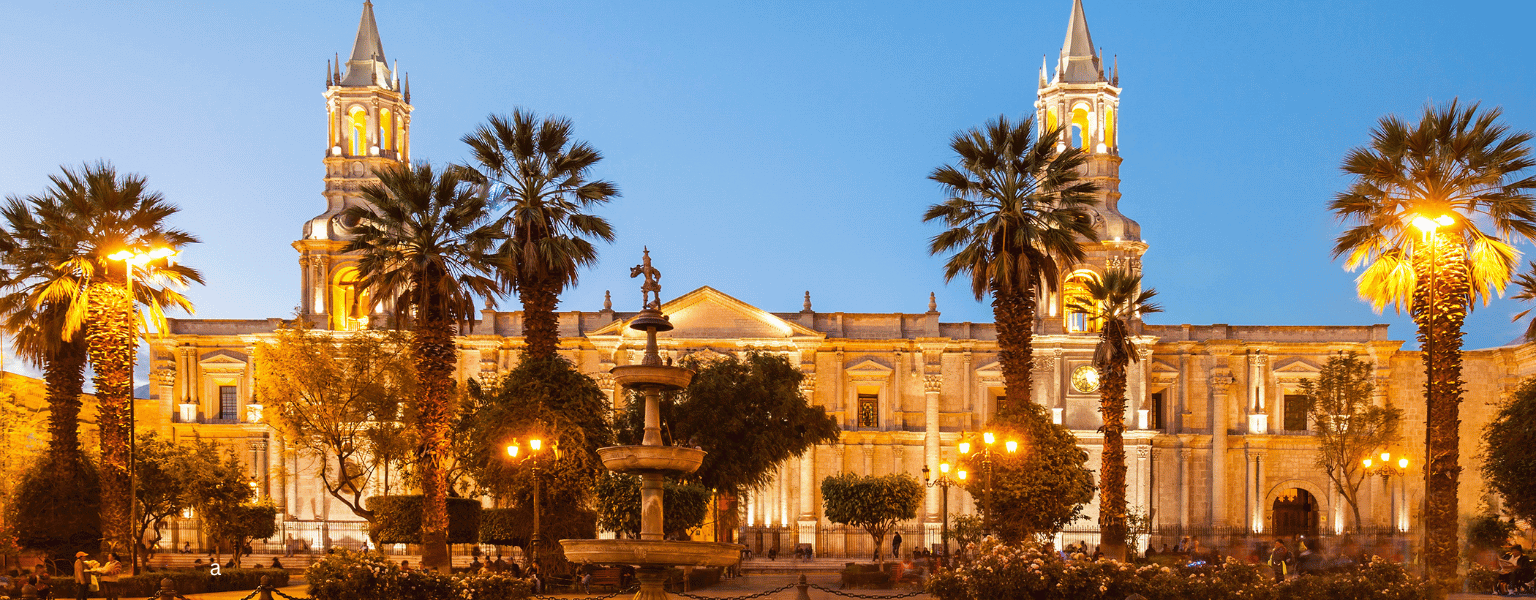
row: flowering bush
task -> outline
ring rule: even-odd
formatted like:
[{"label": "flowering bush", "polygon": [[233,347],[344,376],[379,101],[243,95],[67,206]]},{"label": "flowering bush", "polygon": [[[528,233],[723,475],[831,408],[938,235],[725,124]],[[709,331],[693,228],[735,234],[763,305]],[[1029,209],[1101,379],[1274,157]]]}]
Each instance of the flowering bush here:
[{"label": "flowering bush", "polygon": [[306,572],[310,596],[316,600],[375,600],[381,598],[404,600],[437,600],[445,598],[456,598],[464,600],[520,600],[528,597],[530,589],[526,581],[501,573],[447,575],[421,571],[402,571],[398,565],[379,554],[341,550],[326,556],[309,567]]},{"label": "flowering bush", "polygon": [[976,559],[969,564],[933,575],[926,589],[941,600],[1078,600],[1119,600],[1138,593],[1150,600],[1196,598],[1216,600],[1405,600],[1426,597],[1425,585],[1396,564],[1375,559],[1369,566],[1346,573],[1306,576],[1275,584],[1268,566],[1246,564],[1231,558],[1221,563],[1196,567],[1128,564],[1106,559],[1092,560],[1078,554],[1067,560],[1034,544],[1008,545],[989,539],[968,550]]}]

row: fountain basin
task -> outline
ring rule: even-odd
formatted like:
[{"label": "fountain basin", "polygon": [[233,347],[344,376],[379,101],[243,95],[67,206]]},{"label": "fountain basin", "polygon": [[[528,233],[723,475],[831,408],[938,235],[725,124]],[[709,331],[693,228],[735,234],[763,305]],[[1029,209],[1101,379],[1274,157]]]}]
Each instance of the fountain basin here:
[{"label": "fountain basin", "polygon": [[606,469],[620,473],[638,474],[664,472],[689,473],[696,471],[700,467],[707,452],[699,449],[675,446],[616,446],[601,448],[597,450]]},{"label": "fountain basin", "polygon": [[724,567],[732,565],[739,561],[743,545],[717,542],[615,539],[593,540],[561,539],[566,559],[579,563],[630,565],[641,567],[670,567],[675,566]]},{"label": "fountain basin", "polygon": [[679,367],[642,365],[625,365],[612,368],[610,372],[614,377],[617,383],[623,386],[637,389],[654,388],[666,390],[679,389],[687,387],[694,373],[687,369]]}]

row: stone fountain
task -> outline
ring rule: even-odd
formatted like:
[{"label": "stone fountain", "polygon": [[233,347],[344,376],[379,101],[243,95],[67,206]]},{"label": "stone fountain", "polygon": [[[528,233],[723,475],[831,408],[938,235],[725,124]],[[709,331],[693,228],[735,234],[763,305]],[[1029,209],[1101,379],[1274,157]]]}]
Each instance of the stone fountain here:
[{"label": "stone fountain", "polygon": [[640,364],[619,366],[610,370],[618,384],[641,393],[645,400],[644,434],[641,445],[608,447],[597,450],[605,466],[610,471],[639,475],[641,479],[641,539],[580,540],[561,540],[567,559],[582,563],[635,566],[640,587],[635,600],[661,600],[667,597],[663,589],[668,568],[676,566],[726,567],[736,563],[744,547],[738,544],[663,540],[663,479],[667,473],[691,473],[700,467],[706,452],[693,448],[663,445],[660,430],[660,400],[663,392],[681,390],[691,381],[693,371],[663,364],[658,352],[657,333],[672,330],[673,326],[660,310],[660,272],[651,266],[647,249],[642,265],[632,268],[632,277],[643,276],[642,297],[643,309],[628,327],[646,333],[646,352]]}]

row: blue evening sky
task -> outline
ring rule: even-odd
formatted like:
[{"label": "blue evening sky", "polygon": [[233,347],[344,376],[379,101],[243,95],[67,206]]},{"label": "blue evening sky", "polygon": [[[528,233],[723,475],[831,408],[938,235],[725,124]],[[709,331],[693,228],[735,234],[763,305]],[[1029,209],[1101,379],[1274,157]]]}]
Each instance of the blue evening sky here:
[{"label": "blue evening sky", "polygon": [[[598,310],[608,289],[618,310],[637,310],[640,294],[627,273],[647,244],[664,275],[665,298],[708,284],[766,310],[797,312],[808,289],[818,312],[923,312],[933,290],[945,321],[991,321],[990,306],[973,300],[963,282],[946,285],[925,244],[938,228],[920,223],[922,209],[943,198],[926,174],[949,159],[948,136],[998,115],[1031,116],[1042,54],[1054,64],[1064,37],[1071,0],[1000,2],[443,2],[378,0],[375,7],[386,54],[411,76],[414,158],[443,162],[465,158],[460,137],[489,115],[519,107],[571,117],[578,136],[606,153],[595,174],[615,182],[625,195],[600,211],[617,226],[619,239],[562,299],[561,309]],[[1512,127],[1536,130],[1536,97],[1527,41],[1536,6],[1526,2],[1312,1],[1231,2],[1086,0],[1093,41],[1122,69],[1122,212],[1141,223],[1146,242],[1145,277],[1167,306],[1151,323],[1314,325],[1392,323],[1391,336],[1416,347],[1407,317],[1375,314],[1355,296],[1353,280],[1329,254],[1340,228],[1324,206],[1346,183],[1337,165],[1384,114],[1416,115],[1427,102],[1457,98],[1502,107]],[[16,2],[6,8],[0,31],[0,194],[38,193],[59,166],[105,159],[138,174],[184,209],[175,222],[203,238],[183,259],[204,270],[208,284],[190,291],[202,318],[288,317],[299,300],[295,240],[304,221],[321,212],[325,60],[350,51],[362,5],[357,1],[139,2]],[[1474,312],[1467,325],[1466,348],[1503,346],[1521,331],[1509,317],[1525,307],[1506,298]]]}]

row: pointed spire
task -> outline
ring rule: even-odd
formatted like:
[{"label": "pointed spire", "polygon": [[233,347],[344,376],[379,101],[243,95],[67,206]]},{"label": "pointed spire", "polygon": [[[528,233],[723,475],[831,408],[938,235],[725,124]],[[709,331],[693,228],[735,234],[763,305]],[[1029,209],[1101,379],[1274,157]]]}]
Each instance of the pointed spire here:
[{"label": "pointed spire", "polygon": [[803,312],[812,312],[812,305],[810,293],[809,291],[806,291],[804,295],[803,308]]},{"label": "pointed spire", "polygon": [[325,81],[328,88],[331,85],[334,77],[333,69],[333,65],[331,61],[327,61],[327,72]]},{"label": "pointed spire", "polygon": [[409,104],[411,101],[411,96],[409,80],[409,74],[406,72],[403,87],[403,98],[405,103]]},{"label": "pointed spire", "polygon": [[1046,87],[1047,83],[1047,73],[1048,63],[1047,56],[1043,54],[1042,57],[1042,64],[1039,73],[1039,87]]},{"label": "pointed spire", "polygon": [[1081,0],[1074,0],[1064,45],[1062,49],[1058,66],[1061,81],[1067,83],[1092,83],[1104,81],[1102,70],[1098,63],[1098,57],[1092,41]]},{"label": "pointed spire", "polygon": [[340,85],[359,87],[367,86],[390,81],[390,72],[378,32],[371,1],[365,1],[357,35],[344,77]]}]

